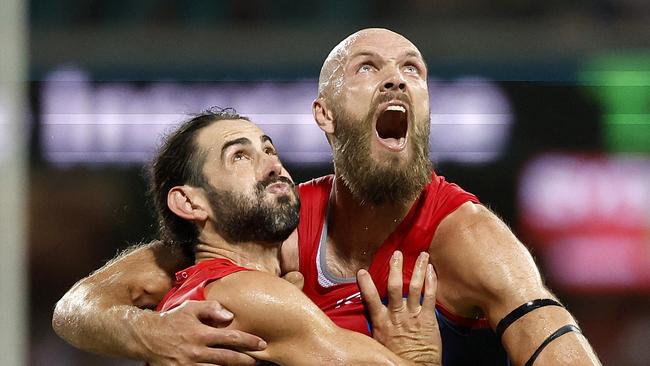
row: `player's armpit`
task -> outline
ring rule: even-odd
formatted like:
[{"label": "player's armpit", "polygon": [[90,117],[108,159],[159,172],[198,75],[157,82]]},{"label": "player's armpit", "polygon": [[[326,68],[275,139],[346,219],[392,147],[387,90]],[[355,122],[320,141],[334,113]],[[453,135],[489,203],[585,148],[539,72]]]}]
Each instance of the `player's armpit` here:
[{"label": "player's armpit", "polygon": [[296,287],[278,277],[255,271],[241,271],[209,284],[205,291],[207,299],[216,299],[236,315],[230,328],[237,329],[262,337],[268,344],[267,350],[259,352],[246,352],[259,359],[270,361],[285,365],[332,365],[353,364],[376,365],[408,365],[413,363],[403,360],[369,337],[337,327],[327,316]]},{"label": "player's armpit", "polygon": [[[460,315],[469,316],[483,313],[494,330],[500,321],[516,308],[529,301],[548,298],[554,299],[553,294],[545,287],[540,274],[530,253],[501,220],[483,206],[466,203],[440,223],[430,249],[431,260],[436,268],[439,278],[445,278],[439,285],[438,300]],[[562,307],[548,306],[534,310],[513,323],[504,333],[502,342],[515,365],[524,365],[546,338],[558,329],[568,324],[575,324],[573,317]],[[535,365],[599,365],[597,358],[582,335],[571,332],[552,341],[541,351]],[[546,352],[554,358],[546,364]]]}]

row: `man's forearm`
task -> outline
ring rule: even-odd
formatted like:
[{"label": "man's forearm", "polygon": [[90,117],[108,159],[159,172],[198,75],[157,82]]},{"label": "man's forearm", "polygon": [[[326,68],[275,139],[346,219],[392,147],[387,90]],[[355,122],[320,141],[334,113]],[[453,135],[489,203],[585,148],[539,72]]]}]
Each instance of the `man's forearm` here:
[{"label": "man's forearm", "polygon": [[[398,355],[375,340],[361,334],[354,333],[355,345],[349,352],[349,364],[377,364],[386,365],[409,366],[425,365],[432,366],[441,366],[441,358],[432,361],[425,355],[424,360],[415,360],[409,359],[402,355]],[[428,349],[422,353],[430,353]]]},{"label": "man's forearm", "polygon": [[529,362],[535,365],[601,365],[594,351],[585,337],[580,332],[576,322],[568,311],[561,307],[542,307],[519,319],[506,329],[503,338],[504,345],[514,363],[523,365]]},{"label": "man's forearm", "polygon": [[52,323],[54,329],[58,335],[74,346],[85,351],[106,355],[139,359],[145,359],[145,351],[137,333],[137,327],[159,315],[151,311],[140,309],[131,304],[118,304],[110,299],[87,296],[89,291],[83,284],[78,284],[58,302],[55,309]]},{"label": "man's forearm", "polygon": [[238,331],[221,329],[232,321],[233,315],[216,302],[206,302],[189,301],[171,311],[159,313],[145,309],[155,307],[172,285],[172,274],[191,263],[178,251],[159,242],[153,242],[123,253],[96,272],[80,281],[57,303],[53,316],[53,327],[57,334],[74,346],[86,351],[101,354],[143,360],[153,365],[192,364],[196,363],[254,365],[256,360],[242,352],[263,350],[266,346],[261,338]]},{"label": "man's forearm", "polygon": [[171,273],[185,264],[182,256],[159,242],[152,242],[126,251],[89,276],[83,279],[73,286],[57,304],[54,311],[52,324],[56,333],[71,344],[83,350],[99,354],[137,358],[142,358],[145,351],[139,338],[138,330],[144,330],[147,322],[155,322],[160,315],[151,311],[144,310],[140,308],[153,308],[172,285]]}]

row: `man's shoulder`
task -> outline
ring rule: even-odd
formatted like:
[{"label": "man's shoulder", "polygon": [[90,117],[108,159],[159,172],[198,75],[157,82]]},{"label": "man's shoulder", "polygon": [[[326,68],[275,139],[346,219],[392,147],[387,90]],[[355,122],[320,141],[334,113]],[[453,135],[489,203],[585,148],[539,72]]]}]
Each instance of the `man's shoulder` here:
[{"label": "man's shoulder", "polygon": [[298,186],[298,190],[301,203],[301,225],[304,225],[304,214],[314,215],[318,215],[326,205],[333,185],[334,179],[334,175],[327,175],[302,183]]},{"label": "man's shoulder", "polygon": [[299,184],[298,186],[300,190],[313,189],[321,189],[330,188],[334,179],[334,174],[328,174],[330,175],[321,176]]},{"label": "man's shoulder", "polygon": [[447,182],[443,177],[432,173],[432,180],[424,188],[419,198],[414,207],[418,208],[416,215],[420,226],[426,227],[428,237],[427,242],[431,242],[438,234],[441,231],[439,227],[442,223],[452,221],[456,218],[467,214],[468,210],[465,206],[470,207],[480,203],[479,199],[474,195],[465,191],[456,184]]},{"label": "man's shoulder", "polygon": [[[491,243],[492,239],[502,239],[502,244],[506,245],[510,245],[518,242],[505,222],[483,205],[470,201],[466,201],[460,205],[446,216],[440,223],[433,240],[432,246],[456,246],[461,250],[467,250],[471,249],[471,253],[490,255],[490,249],[496,243]],[[504,236],[508,239],[503,243]]]},{"label": "man's shoulder", "polygon": [[441,227],[447,226],[452,230],[465,229],[476,225],[487,224],[493,224],[495,220],[500,221],[497,216],[484,206],[470,201],[466,201],[460,205],[445,218],[441,223]]},{"label": "man's shoulder", "polygon": [[280,277],[261,271],[251,270],[249,271],[239,271],[223,277],[218,280],[211,283],[206,286],[206,299],[213,299],[221,301],[233,301],[239,304],[249,306],[253,305],[262,307],[267,306],[273,306],[290,302],[292,298],[301,297],[301,290]]},{"label": "man's shoulder", "polygon": [[261,271],[241,271],[223,278],[208,285],[205,292],[206,300],[217,300],[225,307],[234,313],[237,324],[237,328],[266,338],[274,336],[274,332],[286,333],[292,331],[298,331],[308,319],[310,314],[314,313],[317,309],[296,286],[281,278]]},{"label": "man's shoulder", "polygon": [[475,195],[465,190],[457,183],[449,181],[443,175],[438,175],[434,172],[432,172],[432,176],[430,182],[424,187],[423,192],[446,199],[454,199],[456,198],[470,200],[478,203],[479,201]]}]

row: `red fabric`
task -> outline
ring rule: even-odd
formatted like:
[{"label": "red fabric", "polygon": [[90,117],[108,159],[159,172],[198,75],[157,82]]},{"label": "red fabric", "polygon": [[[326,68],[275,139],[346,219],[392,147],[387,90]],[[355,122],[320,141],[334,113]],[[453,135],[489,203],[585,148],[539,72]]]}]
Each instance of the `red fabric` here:
[{"label": "red fabric", "polygon": [[[318,282],[318,275],[316,261],[323,224],[327,209],[330,192],[334,177],[330,175],[301,184],[299,188],[301,201],[300,220],[298,229],[299,245],[299,268],[305,279],[304,292],[313,301],[339,326],[362,333],[370,334],[369,326],[359,294],[359,289],[356,283],[340,284],[324,288]],[[433,173],[431,183],[427,185],[404,219],[382,245],[374,256],[369,271],[382,298],[386,298],[386,292],[390,258],[395,250],[401,250],[404,256],[404,288],[407,293],[413,267],[420,252],[428,250],[439,223],[449,214],[466,202],[479,203],[477,197],[470,193],[464,191],[458,186]],[[466,319],[474,326],[482,326],[488,324],[483,320]],[[464,319],[445,311],[445,314],[465,323]]]},{"label": "red fabric", "polygon": [[197,264],[176,273],[176,281],[174,287],[169,291],[158,305],[156,311],[164,311],[172,309],[180,305],[187,300],[205,300],[205,286],[211,282],[240,271],[251,270],[247,268],[238,266],[227,259],[216,258],[216,259],[205,260]]}]

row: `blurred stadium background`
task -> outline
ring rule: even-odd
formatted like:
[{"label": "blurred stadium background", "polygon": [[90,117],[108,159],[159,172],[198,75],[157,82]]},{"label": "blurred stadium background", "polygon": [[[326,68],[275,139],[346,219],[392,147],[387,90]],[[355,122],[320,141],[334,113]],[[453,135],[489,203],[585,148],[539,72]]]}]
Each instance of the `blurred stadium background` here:
[{"label": "blurred stadium background", "polygon": [[[256,120],[275,140],[293,178],[300,182],[331,172],[331,156],[325,139],[311,119],[310,108],[320,67],[329,50],[348,34],[367,26],[388,27],[405,35],[421,49],[430,69],[432,124],[430,146],[437,172],[472,192],[504,218],[532,250],[550,285],[576,316],[605,365],[650,365],[650,104],[650,2],[643,0],[512,1],[379,1],[143,0],[139,1],[31,0],[15,13],[25,20],[13,30],[27,29],[24,57],[24,118],[17,118],[27,137],[27,183],[20,185],[25,192],[26,232],[28,347],[24,362],[30,365],[126,365],[132,363],[80,353],[55,336],[50,325],[53,305],[71,285],[127,246],[156,237],[150,208],[146,203],[142,168],[163,132],[190,113],[213,106],[232,107]],[[3,129],[0,136],[0,152],[11,149],[19,139]],[[9,116],[12,109],[0,99],[0,116]],[[4,82],[4,95],[19,90]],[[3,280],[13,268],[3,268]],[[3,29],[9,29],[5,13]],[[0,127],[12,125],[0,119]]]}]

